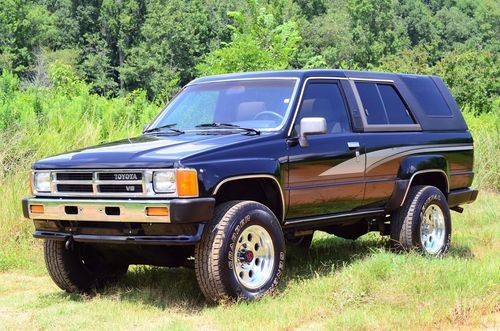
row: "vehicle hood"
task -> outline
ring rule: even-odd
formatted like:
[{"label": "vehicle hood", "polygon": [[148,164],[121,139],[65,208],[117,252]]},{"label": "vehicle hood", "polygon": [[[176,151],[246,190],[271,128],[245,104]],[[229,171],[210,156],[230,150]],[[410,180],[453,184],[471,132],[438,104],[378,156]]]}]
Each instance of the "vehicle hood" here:
[{"label": "vehicle hood", "polygon": [[246,135],[241,133],[219,134],[192,134],[177,135],[145,135],[87,148],[54,156],[38,161],[33,165],[33,169],[70,169],[74,168],[89,169],[123,168],[163,168],[170,167],[186,158],[215,149],[230,145],[248,142],[251,143],[263,136],[253,135]]}]

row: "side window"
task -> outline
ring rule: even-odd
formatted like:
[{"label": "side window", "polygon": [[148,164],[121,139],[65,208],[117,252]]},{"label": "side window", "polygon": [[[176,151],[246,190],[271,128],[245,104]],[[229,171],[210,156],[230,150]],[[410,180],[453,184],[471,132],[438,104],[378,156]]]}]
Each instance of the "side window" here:
[{"label": "side window", "polygon": [[357,82],[356,85],[357,88],[366,113],[368,124],[389,124],[393,125],[404,124],[415,124],[415,122],[411,116],[406,106],[393,86],[388,84],[382,84],[361,82]]},{"label": "side window", "polygon": [[299,131],[300,121],[302,118],[309,117],[324,117],[327,123],[327,133],[338,133],[350,131],[349,122],[347,115],[347,110],[339,85],[335,83],[317,82],[311,82],[306,86],[302,101],[296,121],[295,128],[297,132]]},{"label": "side window", "polygon": [[356,83],[357,88],[362,102],[364,107],[367,118],[368,124],[388,124],[388,120],[386,112],[376,84],[372,83]]},{"label": "side window", "polygon": [[410,115],[408,110],[401,98],[392,85],[384,84],[377,84],[381,97],[387,113],[389,124],[415,124],[415,123]]}]

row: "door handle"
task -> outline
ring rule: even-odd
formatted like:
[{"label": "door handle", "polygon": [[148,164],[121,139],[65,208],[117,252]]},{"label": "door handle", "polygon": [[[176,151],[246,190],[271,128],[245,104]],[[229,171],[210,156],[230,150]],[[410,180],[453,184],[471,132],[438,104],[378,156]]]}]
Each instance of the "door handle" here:
[{"label": "door handle", "polygon": [[349,142],[347,143],[349,150],[355,150],[356,161],[360,161],[358,159],[360,154],[359,150],[360,146],[359,142]]},{"label": "door handle", "polygon": [[359,142],[348,142],[347,144],[349,149],[351,150],[360,148],[360,146]]}]

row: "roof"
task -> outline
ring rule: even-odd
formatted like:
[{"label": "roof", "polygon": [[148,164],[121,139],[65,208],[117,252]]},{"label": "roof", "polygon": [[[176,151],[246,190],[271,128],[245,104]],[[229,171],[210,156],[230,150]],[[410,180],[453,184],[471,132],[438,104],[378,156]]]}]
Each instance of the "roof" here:
[{"label": "roof", "polygon": [[270,71],[250,72],[234,73],[210,76],[202,77],[192,81],[187,85],[209,82],[238,79],[265,78],[296,78],[319,77],[330,77],[353,78],[363,78],[389,80],[396,80],[398,76],[422,76],[420,75],[410,75],[394,73],[349,70],[331,69],[307,69],[303,70],[286,70]]}]

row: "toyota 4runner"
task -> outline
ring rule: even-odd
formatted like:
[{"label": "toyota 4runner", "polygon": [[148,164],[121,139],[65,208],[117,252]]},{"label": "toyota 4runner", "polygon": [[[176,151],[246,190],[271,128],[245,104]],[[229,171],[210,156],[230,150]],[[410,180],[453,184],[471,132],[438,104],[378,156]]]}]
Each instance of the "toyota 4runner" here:
[{"label": "toyota 4runner", "polygon": [[393,250],[413,250],[438,257],[449,249],[452,229],[450,211],[462,212],[461,205],[475,201],[478,192],[470,188],[473,178],[473,139],[454,99],[440,77],[336,70],[302,70],[232,74],[201,78],[190,82],[144,130],[141,136],[55,156],[34,163],[31,180],[33,196],[23,200],[24,216],[33,220],[35,228],[34,237],[43,239],[46,266],[51,277],[60,288],[69,292],[93,290],[117,279],[126,273],[130,264],[143,264],[172,267],[183,266],[193,257],[198,284],[208,300],[216,302],[233,298],[254,299],[272,291],[284,273],[286,246],[309,247],[314,231],[319,230],[345,238],[355,239],[371,231],[389,236]]}]

